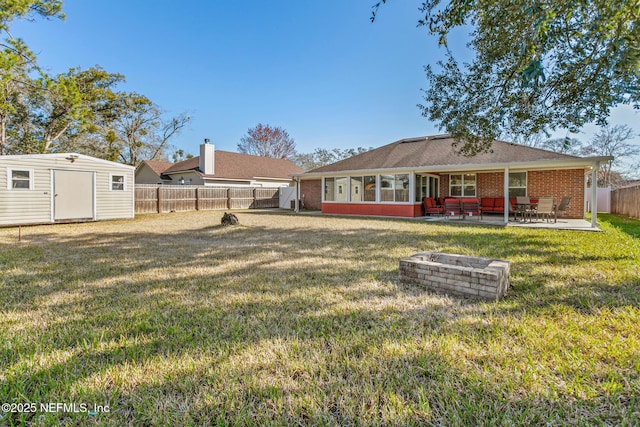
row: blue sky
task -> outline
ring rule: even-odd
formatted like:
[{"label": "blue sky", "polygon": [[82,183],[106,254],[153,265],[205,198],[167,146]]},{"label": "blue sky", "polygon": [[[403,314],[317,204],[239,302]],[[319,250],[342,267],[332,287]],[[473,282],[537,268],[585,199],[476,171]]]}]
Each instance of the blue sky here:
[{"label": "blue sky", "polygon": [[[369,22],[373,0],[285,0],[279,1],[235,0],[200,1],[130,0],[64,0],[66,19],[15,23],[11,28],[14,36],[23,38],[38,55],[40,65],[53,73],[63,72],[72,67],[86,68],[99,65],[108,71],[125,74],[127,82],[119,88],[145,95],[171,115],[187,112],[193,120],[171,144],[197,156],[199,144],[207,137],[221,150],[236,151],[237,144],[249,128],[261,123],[284,127],[295,140],[299,152],[310,152],[319,147],[331,148],[376,147],[404,138],[439,133],[437,125],[422,117],[417,105],[422,102],[421,91],[427,84],[423,67],[443,58],[444,53],[425,29],[417,27],[419,1],[394,1],[381,8],[375,23]],[[613,110],[611,124],[629,124],[638,132],[638,116],[629,106]],[[464,53],[465,35],[461,33],[452,42],[454,51]],[[591,125],[578,138],[587,139],[598,129]]]}]

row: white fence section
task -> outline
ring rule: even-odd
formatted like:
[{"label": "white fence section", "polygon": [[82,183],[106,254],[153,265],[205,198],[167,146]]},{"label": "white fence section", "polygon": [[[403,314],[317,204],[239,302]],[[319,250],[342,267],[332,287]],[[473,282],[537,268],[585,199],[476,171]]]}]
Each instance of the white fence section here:
[{"label": "white fence section", "polygon": [[280,187],[279,192],[280,190],[279,197],[279,208],[284,209],[294,209],[293,203],[296,197],[296,187]]},{"label": "white fence section", "polygon": [[[597,206],[598,212],[603,213],[611,213],[611,187],[605,187],[603,188],[597,188]],[[591,212],[592,192],[591,188],[585,188],[585,195],[586,211]]]}]

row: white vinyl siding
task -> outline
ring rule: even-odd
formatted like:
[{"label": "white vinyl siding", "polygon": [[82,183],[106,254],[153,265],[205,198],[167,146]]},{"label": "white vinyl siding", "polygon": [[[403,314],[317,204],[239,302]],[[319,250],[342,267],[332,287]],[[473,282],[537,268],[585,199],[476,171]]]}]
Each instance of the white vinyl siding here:
[{"label": "white vinyl siding", "polygon": [[[134,186],[128,184],[134,181],[134,172],[132,169],[124,172],[110,173],[109,168],[103,169],[99,168],[97,172],[96,177],[96,213],[96,220],[124,218],[133,218],[134,214],[133,209]],[[125,184],[123,191],[110,191],[112,183],[111,175],[119,175],[124,176]]]},{"label": "white vinyl siding", "polygon": [[[96,220],[102,220],[134,217],[134,179],[134,171],[132,167],[85,156],[81,156],[72,163],[63,155],[52,154],[46,155],[0,156],[0,225],[11,225],[49,223],[53,221],[53,171],[59,170],[95,172],[95,216]],[[16,170],[31,170],[31,191],[25,191],[9,190],[11,174],[7,173],[7,169]],[[125,191],[109,191],[111,183],[111,175],[125,176]]]},{"label": "white vinyl siding", "polygon": [[[9,156],[0,157],[0,225],[12,225],[42,223],[51,222],[51,197],[50,190],[51,184],[49,170],[41,171],[31,162],[18,161]],[[12,188],[12,170],[31,170],[30,190],[17,190]]]}]

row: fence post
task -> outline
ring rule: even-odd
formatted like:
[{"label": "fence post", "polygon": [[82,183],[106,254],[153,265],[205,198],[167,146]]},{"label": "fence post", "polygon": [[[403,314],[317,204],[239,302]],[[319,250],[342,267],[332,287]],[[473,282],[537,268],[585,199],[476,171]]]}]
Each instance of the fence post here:
[{"label": "fence post", "polygon": [[161,187],[160,184],[157,188],[157,211],[160,215],[161,211]]},{"label": "fence post", "polygon": [[227,208],[230,209],[231,209],[231,204],[232,206],[231,199],[231,188],[227,188]]},{"label": "fence post", "polygon": [[195,204],[195,210],[197,211],[201,210],[199,208],[199,187],[196,187],[195,194],[195,199],[196,197]]}]

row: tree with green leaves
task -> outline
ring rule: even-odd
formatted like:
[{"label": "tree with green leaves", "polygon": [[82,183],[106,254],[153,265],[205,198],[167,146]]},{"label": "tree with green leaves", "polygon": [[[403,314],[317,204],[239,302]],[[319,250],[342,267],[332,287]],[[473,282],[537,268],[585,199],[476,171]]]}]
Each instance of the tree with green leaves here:
[{"label": "tree with green leaves", "polygon": [[0,0],[0,31],[8,32],[8,25],[14,20],[18,18],[23,18],[32,19],[37,16],[48,18],[53,17],[64,18],[62,11],[62,0]]},{"label": "tree with green leaves", "polygon": [[32,89],[33,82],[30,73],[39,71],[35,56],[22,40],[14,37],[9,30],[9,24],[16,19],[33,19],[38,16],[46,18],[53,17],[64,18],[61,9],[62,2],[58,0],[0,0],[0,33],[4,37],[0,42],[0,155],[8,154],[9,150],[10,129],[12,125],[19,127],[24,127],[25,123],[19,121],[27,119],[25,103],[26,93]]},{"label": "tree with green leaves", "polygon": [[296,155],[295,141],[288,133],[285,129],[276,126],[264,125],[260,123],[253,128],[249,128],[246,135],[241,138],[241,142],[237,146],[239,152],[252,155],[282,159],[291,158]]},{"label": "tree with green leaves", "polygon": [[106,71],[99,67],[85,69],[73,68],[56,76],[49,76],[38,67],[35,56],[21,40],[13,37],[9,31],[9,24],[16,19],[32,19],[36,17],[53,17],[64,18],[61,0],[0,0],[0,30],[6,37],[0,44],[0,154],[13,153],[17,154],[74,151],[135,165],[144,159],[153,159],[163,155],[169,141],[190,119],[184,114],[168,119],[162,114],[161,110],[146,97],[133,93],[115,92],[116,86],[124,80],[124,76]]},{"label": "tree with green leaves", "polygon": [[123,76],[107,72],[97,67],[86,70],[73,69],[54,77],[43,75],[39,78],[30,80],[25,86],[17,103],[12,106],[16,112],[14,121],[9,125],[8,140],[12,152],[21,153],[44,153],[69,149],[74,146],[74,141],[82,135],[95,131],[97,121],[105,116],[105,111],[112,108],[114,94],[112,90],[118,82],[123,81]]},{"label": "tree with green leaves", "polygon": [[[638,1],[575,0],[549,0],[541,2],[522,0],[475,1],[471,0],[424,0],[420,9],[423,17],[417,22],[438,38],[440,45],[446,48],[447,60],[438,63],[440,70],[427,65],[426,72],[429,85],[424,94],[425,104],[420,106],[424,116],[436,122],[459,141],[459,150],[468,156],[491,149],[491,141],[506,133],[527,136],[559,129],[577,130],[587,123],[605,124],[612,107],[628,103],[640,109],[640,7]],[[475,55],[470,63],[460,64],[448,47],[448,36],[456,28],[471,29],[469,46]],[[382,0],[375,5],[372,20],[376,18],[380,5],[388,1]]]},{"label": "tree with green leaves", "polygon": [[46,153],[55,149],[54,144],[64,139],[67,145],[80,135],[95,131],[99,119],[109,121],[118,113],[114,111],[116,97],[113,90],[118,83],[124,80],[124,76],[107,72],[98,67],[85,70],[72,69],[53,78],[44,77],[40,80],[41,88],[40,92],[41,96],[40,100],[33,102],[35,108],[33,120],[40,132],[41,146],[40,152]]},{"label": "tree with green leaves", "polygon": [[[25,93],[31,83],[31,79],[29,75],[35,57],[18,41],[11,40],[5,44],[3,49],[0,53],[0,155],[7,154],[8,150],[9,129],[14,122],[18,120],[20,107],[24,107],[23,103]],[[15,49],[20,49],[23,53],[18,53]]]}]

